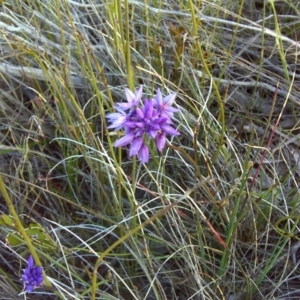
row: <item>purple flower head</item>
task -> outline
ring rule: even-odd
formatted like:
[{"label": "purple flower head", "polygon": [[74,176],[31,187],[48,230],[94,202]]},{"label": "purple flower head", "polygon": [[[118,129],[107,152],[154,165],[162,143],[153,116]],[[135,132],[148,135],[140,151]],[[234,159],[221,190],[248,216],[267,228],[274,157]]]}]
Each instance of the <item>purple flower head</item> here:
[{"label": "purple flower head", "polygon": [[36,288],[41,286],[44,280],[42,268],[41,266],[35,266],[35,263],[33,258],[30,254],[28,261],[27,266],[24,270],[24,274],[22,276],[22,280],[24,284],[24,288],[25,292],[31,292]]},{"label": "purple flower head", "polygon": [[116,130],[124,129],[125,135],[114,143],[114,147],[122,147],[130,145],[129,152],[129,157],[137,155],[139,160],[143,163],[147,163],[149,159],[149,149],[146,142],[154,138],[157,149],[161,152],[165,146],[166,142],[166,135],[171,135],[175,136],[180,134],[177,130],[171,126],[172,122],[171,118],[177,110],[171,106],[175,99],[177,93],[174,93],[164,98],[163,99],[159,89],[157,91],[156,99],[145,99],[141,104],[142,89],[142,85],[141,88],[133,94],[130,90],[126,89],[126,94],[128,103],[118,103],[115,107],[118,112],[109,114],[107,116],[108,121],[112,124],[107,128],[112,128]]}]

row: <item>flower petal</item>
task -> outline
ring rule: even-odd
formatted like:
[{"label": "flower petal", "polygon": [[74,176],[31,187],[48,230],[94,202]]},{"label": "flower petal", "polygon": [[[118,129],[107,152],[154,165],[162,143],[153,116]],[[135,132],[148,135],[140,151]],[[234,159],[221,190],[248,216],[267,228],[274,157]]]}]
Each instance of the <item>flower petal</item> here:
[{"label": "flower petal", "polygon": [[146,119],[152,119],[153,117],[153,111],[154,107],[153,106],[153,101],[149,100],[145,100],[144,102],[144,106],[143,108],[144,114]]},{"label": "flower petal", "polygon": [[132,91],[127,88],[125,88],[125,92],[126,98],[128,103],[133,103],[135,99],[136,96],[135,95]]},{"label": "flower petal", "polygon": [[175,92],[167,96],[162,100],[165,106],[171,106],[173,103],[176,97],[177,93]]},{"label": "flower petal", "polygon": [[145,114],[144,113],[140,108],[136,108],[136,110],[135,110],[138,117],[143,120],[145,118]]},{"label": "flower petal", "polygon": [[138,103],[141,99],[143,91],[143,86],[142,84],[138,90],[135,90],[136,104],[138,104]]},{"label": "flower petal", "polygon": [[107,115],[106,118],[110,120],[107,120],[112,123],[112,124],[108,126],[108,129],[112,129],[111,128],[118,130],[121,129],[126,121],[127,120],[126,115],[119,113],[111,113]]},{"label": "flower petal", "polygon": [[170,126],[165,124],[166,125],[162,125],[161,127],[162,131],[163,131],[168,134],[176,136],[180,135],[180,134],[177,130]]},{"label": "flower petal", "polygon": [[134,139],[131,145],[129,153],[129,157],[133,157],[131,156],[136,155],[141,148],[143,144],[143,139],[142,137],[138,137]]},{"label": "flower petal", "polygon": [[167,117],[159,117],[155,119],[153,123],[156,124],[160,125],[160,126],[165,124],[168,123],[173,122]]},{"label": "flower petal", "polygon": [[157,135],[157,130],[153,129],[148,130],[147,132],[150,137],[154,139]]},{"label": "flower petal", "polygon": [[28,284],[28,286],[27,284],[25,288],[26,292],[30,292],[29,293],[33,291],[34,287],[32,285]]},{"label": "flower petal", "polygon": [[158,135],[157,136],[155,140],[156,140],[156,145],[159,152],[163,152],[162,151],[165,146],[166,142],[166,137],[165,133],[162,133]]},{"label": "flower petal", "polygon": [[28,260],[28,264],[27,268],[28,270],[32,269],[35,265],[34,259],[33,259],[32,255],[30,255]]},{"label": "flower petal", "polygon": [[143,163],[147,163],[149,160],[149,151],[148,147],[144,144],[143,144],[138,153],[138,159]]},{"label": "flower petal", "polygon": [[155,97],[154,102],[155,106],[160,107],[161,107],[163,103],[162,96],[160,89],[159,88],[157,89],[156,98]]},{"label": "flower petal", "polygon": [[128,134],[127,134],[115,142],[114,146],[117,147],[122,147],[127,145],[131,143],[135,137],[136,136],[132,133]]}]

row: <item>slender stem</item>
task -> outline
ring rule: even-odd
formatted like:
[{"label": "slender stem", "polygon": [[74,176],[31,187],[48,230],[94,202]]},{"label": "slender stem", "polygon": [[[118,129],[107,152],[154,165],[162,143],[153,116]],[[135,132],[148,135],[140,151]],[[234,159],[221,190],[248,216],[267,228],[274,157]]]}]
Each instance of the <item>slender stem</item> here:
[{"label": "slender stem", "polygon": [[125,44],[126,42],[125,50],[126,68],[127,66],[128,80],[129,87],[132,91],[134,87],[133,74],[131,63],[131,57],[130,40],[130,35],[129,12],[128,0],[125,0],[125,18],[126,22],[125,26],[126,34],[126,39]]},{"label": "slender stem", "polygon": [[[3,180],[1,173],[0,174],[0,191],[6,203],[10,213],[13,217],[16,224],[17,229],[21,234],[37,266],[42,266],[41,262],[38,255],[37,254],[34,247],[31,242],[30,238],[29,238],[17,213],[14,207]],[[51,283],[50,282],[45,274],[43,269],[44,280],[44,284],[48,287],[52,287]],[[61,298],[62,298],[60,294],[56,294]]]}]

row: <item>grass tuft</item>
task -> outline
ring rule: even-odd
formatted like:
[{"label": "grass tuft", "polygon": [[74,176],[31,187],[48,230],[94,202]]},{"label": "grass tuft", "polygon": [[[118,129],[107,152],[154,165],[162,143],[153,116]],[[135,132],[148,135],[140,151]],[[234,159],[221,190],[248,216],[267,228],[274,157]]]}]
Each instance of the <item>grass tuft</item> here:
[{"label": "grass tuft", "polygon": [[[0,71],[0,190],[1,194],[0,209],[1,264],[0,298],[55,299],[299,299],[299,176],[299,103],[300,93],[297,56],[299,49],[299,7],[290,1],[135,1],[131,0],[99,1],[13,1],[0,1],[0,36],[1,48]],[[127,149],[112,146],[120,134],[107,129],[106,114],[115,111],[114,104],[125,99],[124,88],[134,89],[144,85],[145,97],[152,98],[159,87],[164,95],[177,92],[175,107],[179,109],[174,122],[181,136],[170,138],[161,156],[152,147],[149,164],[142,164],[135,158],[129,158]],[[43,269],[45,276],[44,285],[25,295],[20,279],[30,254]]]}]

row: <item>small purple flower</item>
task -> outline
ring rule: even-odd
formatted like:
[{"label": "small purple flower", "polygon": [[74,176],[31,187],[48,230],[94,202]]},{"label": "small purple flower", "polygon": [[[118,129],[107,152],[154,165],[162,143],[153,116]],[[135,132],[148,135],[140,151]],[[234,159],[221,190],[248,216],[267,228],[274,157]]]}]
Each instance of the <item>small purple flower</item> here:
[{"label": "small purple flower", "polygon": [[31,292],[36,288],[41,286],[44,280],[42,268],[41,266],[35,266],[35,263],[33,258],[30,254],[28,261],[27,266],[24,270],[24,274],[22,276],[22,280],[24,284],[24,288],[25,292]]},{"label": "small purple flower", "polygon": [[141,99],[143,91],[143,87],[142,84],[138,90],[135,90],[135,93],[126,88],[125,91],[127,102],[128,103],[120,102],[116,103],[116,104],[115,108],[119,107],[118,108],[124,111],[126,111],[130,109],[134,109],[139,103]]},{"label": "small purple flower", "polygon": [[159,152],[161,152],[165,146],[167,134],[175,136],[180,134],[177,130],[171,126],[173,122],[172,122],[171,118],[177,110],[171,106],[176,98],[176,92],[164,98],[163,99],[159,89],[157,91],[156,99],[145,99],[141,105],[142,85],[139,90],[134,93],[127,89],[126,90],[127,103],[117,103],[115,107],[118,112],[107,114],[108,121],[112,124],[107,128],[112,128],[116,130],[124,129],[125,135],[114,143],[114,147],[122,147],[130,144],[129,153],[129,157],[137,155],[139,160],[143,163],[147,163],[149,159],[149,150],[147,142],[152,139],[154,139]]},{"label": "small purple flower", "polygon": [[159,88],[158,87],[156,97],[154,100],[154,105],[160,114],[169,118],[173,117],[173,113],[179,111],[178,109],[171,107],[176,97],[177,93],[175,93],[175,92],[169,95],[164,98],[162,98],[162,95]]},{"label": "small purple flower", "polygon": [[119,111],[117,107],[116,109],[120,112],[112,113],[107,114],[106,118],[109,119],[109,122],[113,123],[109,126],[107,127],[110,129],[120,130],[121,129],[124,127],[124,124],[127,120],[127,115],[124,111],[120,110]]}]

